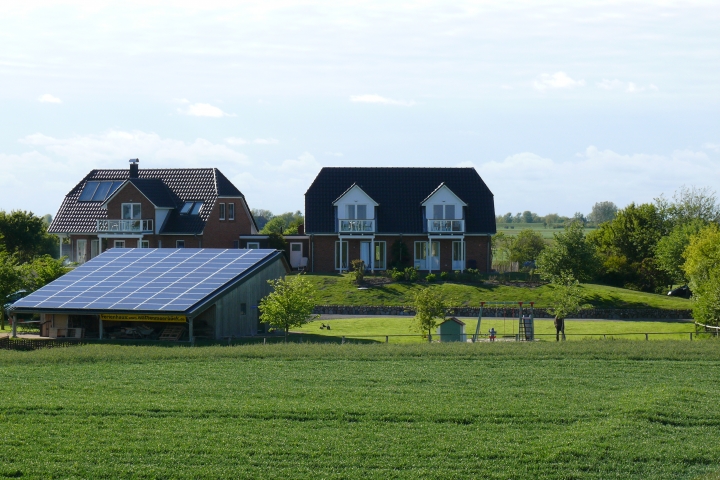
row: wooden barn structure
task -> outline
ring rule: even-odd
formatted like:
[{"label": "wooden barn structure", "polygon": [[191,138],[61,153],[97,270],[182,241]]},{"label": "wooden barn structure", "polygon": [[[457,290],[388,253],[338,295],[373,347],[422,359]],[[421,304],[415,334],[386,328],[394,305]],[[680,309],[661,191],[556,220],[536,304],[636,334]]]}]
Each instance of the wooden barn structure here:
[{"label": "wooden barn structure", "polygon": [[41,335],[53,338],[85,338],[108,339],[130,338],[158,340],[193,340],[201,337],[215,340],[232,337],[250,336],[265,333],[265,325],[260,323],[258,304],[271,290],[268,280],[284,277],[290,269],[282,252],[268,249],[138,249],[113,248],[86,262],[60,278],[15,303],[10,315],[36,314],[40,317]]}]

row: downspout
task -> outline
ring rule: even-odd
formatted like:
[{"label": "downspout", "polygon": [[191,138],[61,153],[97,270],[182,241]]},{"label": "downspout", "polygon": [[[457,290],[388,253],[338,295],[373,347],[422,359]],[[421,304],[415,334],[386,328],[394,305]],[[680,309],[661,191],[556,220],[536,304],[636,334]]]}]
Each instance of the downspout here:
[{"label": "downspout", "polygon": [[486,244],[487,252],[487,256],[486,273],[490,273],[491,269],[492,269],[491,264],[492,259],[491,250],[491,237],[492,236],[488,235],[488,240]]},{"label": "downspout", "polygon": [[312,273],[316,273],[314,271],[314,234],[311,234],[310,236],[311,252],[311,269]]}]

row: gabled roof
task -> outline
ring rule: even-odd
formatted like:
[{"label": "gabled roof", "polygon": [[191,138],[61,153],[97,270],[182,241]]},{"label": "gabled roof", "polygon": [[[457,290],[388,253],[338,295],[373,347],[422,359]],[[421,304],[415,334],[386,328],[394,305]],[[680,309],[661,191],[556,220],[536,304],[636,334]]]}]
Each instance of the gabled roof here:
[{"label": "gabled roof", "polygon": [[337,205],[341,200],[343,198],[353,190],[358,190],[371,201],[372,201],[374,206],[378,206],[378,203],[360,187],[354,182],[350,187],[337,198],[333,203],[333,205]]},{"label": "gabled roof", "polygon": [[429,202],[432,197],[442,190],[447,190],[451,194],[459,201],[462,206],[468,206],[460,197],[458,197],[443,181],[439,186],[422,201],[421,204],[424,205]]},{"label": "gabled roof", "polygon": [[322,169],[305,194],[305,233],[335,233],[335,222],[334,201],[352,185],[356,184],[380,205],[377,210],[377,233],[387,233],[422,234],[424,230],[422,210],[422,202],[443,183],[468,205],[465,209],[466,233],[495,233],[495,215],[493,194],[478,174],[474,168],[399,168],[377,167],[327,167]]},{"label": "gabled roof", "polygon": [[[173,204],[174,209],[166,222],[166,226],[163,232],[191,234],[201,234],[218,197],[245,197],[218,169],[213,168],[183,169],[139,169],[138,179],[131,179],[132,183],[146,195],[151,202],[166,205]],[[48,229],[49,233],[94,233],[97,219],[107,219],[107,211],[102,208],[104,201],[82,202],[78,201],[85,184],[90,181],[129,180],[129,169],[109,169],[107,170],[93,170],[68,193]],[[177,211],[185,201],[203,201],[203,207],[199,215],[180,215]],[[166,193],[161,189],[158,180],[166,187]]]},{"label": "gabled roof", "polygon": [[155,207],[162,208],[175,208],[182,201],[175,196],[171,192],[162,180],[154,178],[150,179],[130,178],[106,199],[104,203],[106,205],[108,202],[128,185],[134,185]]},{"label": "gabled roof", "polygon": [[44,311],[96,313],[177,314],[193,315],[222,294],[240,283],[270,262],[281,261],[289,271],[282,252],[269,249],[130,249],[112,248],[13,304],[12,309],[19,312],[40,312]]}]

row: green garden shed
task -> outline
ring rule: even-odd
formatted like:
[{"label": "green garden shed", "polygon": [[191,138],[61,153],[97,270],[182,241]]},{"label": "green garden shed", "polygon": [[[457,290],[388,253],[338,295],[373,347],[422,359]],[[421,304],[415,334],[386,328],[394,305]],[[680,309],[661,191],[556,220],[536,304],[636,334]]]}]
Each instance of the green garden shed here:
[{"label": "green garden shed", "polygon": [[455,317],[451,317],[439,325],[437,329],[437,334],[441,342],[466,342],[465,323]]}]

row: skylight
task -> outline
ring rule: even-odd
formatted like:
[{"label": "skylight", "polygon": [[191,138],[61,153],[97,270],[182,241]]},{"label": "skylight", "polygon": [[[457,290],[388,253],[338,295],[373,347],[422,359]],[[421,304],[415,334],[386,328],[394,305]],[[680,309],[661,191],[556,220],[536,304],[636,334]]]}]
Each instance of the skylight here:
[{"label": "skylight", "polygon": [[203,202],[201,201],[189,201],[185,202],[180,211],[181,214],[186,215],[198,215],[202,206]]},{"label": "skylight", "polygon": [[119,186],[124,182],[122,181],[88,181],[80,194],[79,201],[83,202],[96,201],[105,201],[110,195],[116,191]]}]

